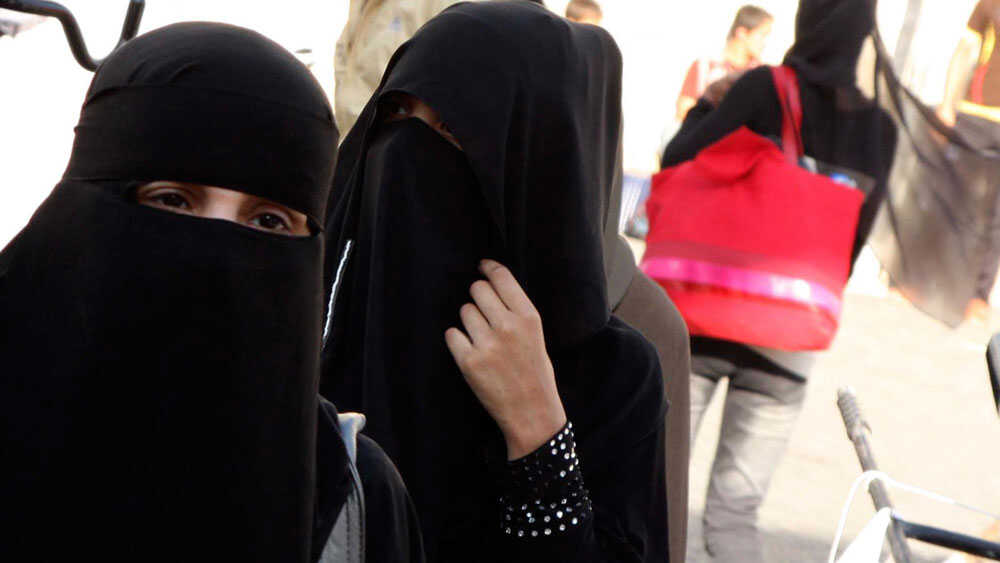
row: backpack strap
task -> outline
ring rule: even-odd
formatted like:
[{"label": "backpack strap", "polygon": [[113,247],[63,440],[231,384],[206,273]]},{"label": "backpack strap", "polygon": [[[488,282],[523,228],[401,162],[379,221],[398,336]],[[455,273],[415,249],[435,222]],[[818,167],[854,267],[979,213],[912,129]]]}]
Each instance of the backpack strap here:
[{"label": "backpack strap", "polygon": [[797,164],[800,157],[804,155],[804,147],[801,132],[803,115],[800,94],[796,72],[788,66],[777,66],[772,68],[772,75],[778,95],[783,117],[782,124],[782,147],[787,159],[791,162]]}]

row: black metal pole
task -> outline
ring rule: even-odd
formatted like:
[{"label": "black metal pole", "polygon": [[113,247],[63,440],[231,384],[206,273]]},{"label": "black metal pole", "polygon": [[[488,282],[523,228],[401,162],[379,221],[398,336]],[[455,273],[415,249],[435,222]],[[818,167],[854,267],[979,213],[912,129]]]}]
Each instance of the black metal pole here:
[{"label": "black metal pole", "polygon": [[893,522],[901,528],[906,537],[934,545],[984,558],[1000,561],[1000,544],[938,528],[915,523],[893,516]]},{"label": "black metal pole", "polygon": [[132,39],[137,35],[145,5],[145,0],[130,0],[127,10],[125,20],[123,23],[122,30],[116,49],[124,43]]},{"label": "black metal pole", "polygon": [[[846,387],[839,390],[837,402],[842,415],[849,439],[853,442],[859,461],[864,471],[878,470],[866,433],[868,426],[862,417],[855,394],[851,388]],[[896,563],[911,563],[912,557],[901,527],[893,523],[889,527],[888,536],[891,552]],[[876,480],[869,485],[869,492],[878,511],[884,508],[894,509],[884,485],[880,481]]]}]

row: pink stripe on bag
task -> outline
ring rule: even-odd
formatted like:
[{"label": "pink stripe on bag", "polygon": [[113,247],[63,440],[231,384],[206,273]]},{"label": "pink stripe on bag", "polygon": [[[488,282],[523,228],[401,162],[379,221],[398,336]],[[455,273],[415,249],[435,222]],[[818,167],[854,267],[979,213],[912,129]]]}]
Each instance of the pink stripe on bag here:
[{"label": "pink stripe on bag", "polygon": [[657,280],[669,280],[710,285],[754,295],[783,300],[792,301],[821,308],[838,317],[843,303],[839,296],[822,286],[804,279],[764,272],[721,265],[709,262],[671,257],[648,257],[642,261],[641,268],[646,274]]}]

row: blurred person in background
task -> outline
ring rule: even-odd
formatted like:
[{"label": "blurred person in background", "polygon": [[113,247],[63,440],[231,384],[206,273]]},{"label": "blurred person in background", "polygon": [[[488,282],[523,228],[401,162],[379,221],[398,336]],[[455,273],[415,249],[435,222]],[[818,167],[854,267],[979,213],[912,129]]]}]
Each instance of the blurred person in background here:
[{"label": "blurred person in background", "polygon": [[761,7],[746,5],[739,9],[727,36],[726,45],[720,58],[700,58],[691,64],[685,78],[676,103],[676,122],[683,122],[685,116],[710,85],[730,75],[730,80],[734,81],[744,72],[761,64],[760,60],[773,26],[773,16]]},{"label": "blurred person in background", "polygon": [[[720,437],[712,468],[703,519],[705,547],[717,562],[761,563],[764,559],[757,526],[758,512],[775,471],[782,458],[805,399],[807,381],[818,354],[814,352],[794,352],[746,345],[738,342],[696,336],[691,339],[692,366],[691,403],[692,442],[715,388],[726,378],[728,382]],[[856,171],[876,180],[862,207],[856,233],[852,260],[856,258],[869,233],[876,214],[885,197],[896,144],[896,128],[889,115],[856,87],[856,67],[863,43],[875,29],[875,9],[872,0],[800,0],[796,23],[796,38],[783,63],[797,71],[803,115],[801,135],[806,155],[823,162]],[[662,168],[671,167],[693,158],[702,150],[743,126],[762,136],[781,139],[783,114],[770,68],[763,67],[746,72],[716,104],[703,96],[688,114],[682,128],[662,153]]]},{"label": "blurred person in background", "polygon": [[[959,135],[975,149],[1000,151],[1000,62],[998,58],[998,33],[1000,29],[1000,0],[980,0],[975,7],[949,66],[944,97],[937,114],[944,123],[955,128]],[[976,281],[974,298],[968,303],[966,318],[984,318],[989,310],[989,296],[996,281],[1000,258],[1000,199],[991,203],[993,211],[986,233],[987,245]],[[995,185],[1000,181],[1000,167],[992,162],[985,166],[976,166],[971,160],[963,170],[974,169],[985,177],[980,179]],[[974,185],[976,181],[970,178],[969,185]]]},{"label": "blurred person in background", "polygon": [[572,0],[566,5],[565,17],[570,20],[575,22],[596,25],[600,25],[603,19],[603,12],[599,3],[594,0]]}]

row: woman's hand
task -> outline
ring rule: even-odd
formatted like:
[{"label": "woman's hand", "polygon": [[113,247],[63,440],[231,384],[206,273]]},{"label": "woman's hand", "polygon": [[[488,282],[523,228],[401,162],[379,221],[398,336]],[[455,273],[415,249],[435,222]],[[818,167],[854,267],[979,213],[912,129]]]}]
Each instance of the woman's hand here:
[{"label": "woman's hand", "polygon": [[470,293],[474,302],[463,305],[459,312],[466,332],[450,327],[445,334],[446,344],[470,387],[503,432],[507,445],[509,460],[517,459],[531,453],[547,441],[566,424],[566,416],[556,387],[553,368],[546,351],[540,316],[510,271],[495,261],[483,260],[479,268],[488,281],[479,280],[471,286]]}]

